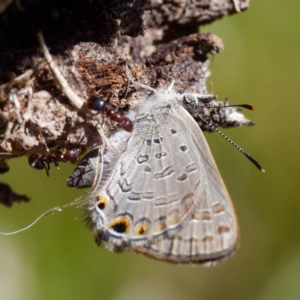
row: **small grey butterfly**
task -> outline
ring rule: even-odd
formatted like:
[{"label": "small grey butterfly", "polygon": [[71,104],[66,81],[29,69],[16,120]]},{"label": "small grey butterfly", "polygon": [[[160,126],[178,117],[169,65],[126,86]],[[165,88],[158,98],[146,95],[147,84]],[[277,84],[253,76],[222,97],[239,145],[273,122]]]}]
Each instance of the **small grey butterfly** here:
[{"label": "small grey butterfly", "polygon": [[233,205],[204,136],[197,123],[183,106],[184,100],[193,101],[197,106],[215,98],[214,96],[198,94],[179,94],[166,90],[161,92],[155,91],[131,111],[128,116],[134,121],[132,133],[121,130],[109,137],[110,145],[101,156],[99,149],[93,150],[84,158],[68,180],[68,186],[83,187],[95,186],[86,201],[87,220],[98,244],[105,246],[110,250],[119,252],[125,249],[131,249],[156,259],[173,263],[210,265],[228,258],[236,251],[239,241],[239,228]]}]

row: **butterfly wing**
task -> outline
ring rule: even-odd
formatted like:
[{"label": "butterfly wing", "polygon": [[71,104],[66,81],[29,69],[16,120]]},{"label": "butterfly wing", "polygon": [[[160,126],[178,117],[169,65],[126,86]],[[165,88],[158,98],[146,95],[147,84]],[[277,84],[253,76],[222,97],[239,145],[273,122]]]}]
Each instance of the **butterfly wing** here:
[{"label": "butterfly wing", "polygon": [[129,248],[160,260],[178,263],[208,263],[224,259],[234,252],[237,246],[239,232],[236,218],[231,201],[214,161],[203,134],[194,120],[184,108],[179,103],[172,103],[153,108],[150,112],[137,117],[132,134],[127,143],[127,148],[119,157],[109,177],[101,183],[99,187],[93,191],[88,202],[88,214],[98,242],[107,242],[108,247],[114,250]]}]

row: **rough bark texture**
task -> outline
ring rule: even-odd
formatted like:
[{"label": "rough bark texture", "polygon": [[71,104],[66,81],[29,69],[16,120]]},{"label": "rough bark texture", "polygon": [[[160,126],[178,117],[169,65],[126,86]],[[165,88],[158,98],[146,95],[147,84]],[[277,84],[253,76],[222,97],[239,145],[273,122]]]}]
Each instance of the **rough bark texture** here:
[{"label": "rough bark texture", "polygon": [[248,8],[250,0],[119,0],[94,0],[90,1],[78,0],[69,1],[47,0],[0,0],[0,152],[1,162],[4,166],[8,158],[37,153],[41,156],[48,156],[56,150],[99,146],[102,142],[99,127],[107,136],[117,129],[117,125],[102,114],[92,113],[85,105],[80,109],[74,107],[62,90],[44,57],[37,39],[37,32],[41,31],[54,61],[71,88],[85,104],[89,97],[96,95],[106,100],[110,97],[109,106],[118,110],[122,114],[145,98],[146,91],[129,84],[125,70],[128,63],[130,78],[138,82],[157,88],[169,85],[164,73],[176,78],[175,90],[179,92],[187,91],[201,93],[206,93],[206,80],[209,75],[207,54],[215,54],[223,50],[222,40],[213,34],[198,34],[198,25],[209,23],[227,14],[231,14]]}]

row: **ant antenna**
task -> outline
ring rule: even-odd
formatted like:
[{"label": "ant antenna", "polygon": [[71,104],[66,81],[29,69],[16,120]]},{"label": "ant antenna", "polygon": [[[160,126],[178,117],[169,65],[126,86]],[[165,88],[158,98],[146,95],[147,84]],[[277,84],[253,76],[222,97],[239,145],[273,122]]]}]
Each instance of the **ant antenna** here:
[{"label": "ant antenna", "polygon": [[212,108],[218,108],[235,107],[240,107],[250,110],[254,111],[255,109],[256,111],[256,107],[248,104],[242,104],[244,103],[236,104],[230,104],[230,105],[228,104],[229,100],[229,98],[226,98],[225,101],[225,105],[215,106],[205,106],[203,107]]},{"label": "ant antenna", "polygon": [[218,133],[230,143],[237,149],[253,163],[261,172],[265,173],[265,169],[249,154],[234,142],[228,137],[219,130],[213,125],[207,121],[199,115],[198,116],[201,121],[207,125],[209,125],[212,129]]}]

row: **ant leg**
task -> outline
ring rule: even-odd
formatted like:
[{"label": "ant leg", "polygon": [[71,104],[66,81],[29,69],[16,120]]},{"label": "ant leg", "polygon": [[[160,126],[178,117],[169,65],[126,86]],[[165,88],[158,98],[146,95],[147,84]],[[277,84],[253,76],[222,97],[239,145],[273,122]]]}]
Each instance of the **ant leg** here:
[{"label": "ant leg", "polygon": [[50,168],[50,164],[48,160],[46,163],[45,161],[45,168],[47,177],[51,176],[50,175],[50,170],[51,172]]}]

